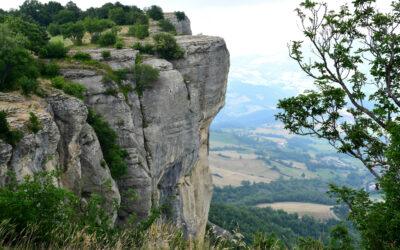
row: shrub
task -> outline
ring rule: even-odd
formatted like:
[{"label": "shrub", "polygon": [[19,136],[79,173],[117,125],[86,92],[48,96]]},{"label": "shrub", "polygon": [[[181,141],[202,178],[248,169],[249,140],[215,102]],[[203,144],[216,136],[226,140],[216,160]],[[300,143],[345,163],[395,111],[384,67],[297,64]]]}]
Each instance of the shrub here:
[{"label": "shrub", "polygon": [[162,19],[158,21],[158,25],[161,29],[162,31],[170,33],[176,35],[176,31],[175,27],[170,21],[165,19]]},{"label": "shrub", "polygon": [[[98,245],[105,244],[115,245],[120,235],[120,230],[112,228],[110,214],[106,212],[103,206],[105,201],[99,194],[92,194],[86,203],[82,202],[71,192],[55,186],[55,180],[59,180],[60,172],[53,171],[49,172],[36,172],[33,177],[25,175],[23,183],[18,183],[14,174],[11,174],[11,181],[6,188],[2,188],[0,194],[0,221],[9,221],[8,225],[11,230],[2,235],[2,242],[11,242],[11,245],[26,242],[26,248],[35,248],[37,242],[41,247],[43,243],[51,244],[52,247],[43,247],[47,249],[59,249],[64,248],[66,243],[69,240],[76,243],[83,240],[85,235],[90,235],[91,240],[96,242]],[[26,237],[30,238],[27,242],[20,239]]]},{"label": "shrub", "polygon": [[73,222],[77,213],[76,207],[78,200],[71,192],[58,188],[54,186],[52,176],[48,176],[43,173],[36,173],[34,177],[26,176],[23,183],[18,184],[14,176],[14,181],[8,184],[7,188],[1,189],[0,196],[0,221],[4,220],[8,220],[16,226],[16,232],[22,233],[29,226],[37,225],[37,227],[34,233],[38,241],[46,241],[49,234],[57,225],[61,224],[65,226]]},{"label": "shrub", "polygon": [[176,40],[171,34],[165,33],[158,33],[153,36],[154,44],[154,49],[161,58],[168,59],[176,59],[183,58],[184,52],[179,46],[176,41]]},{"label": "shrub", "polygon": [[122,27],[120,26],[114,26],[111,28],[111,32],[115,34],[116,36],[118,33],[119,32],[122,30]]},{"label": "shrub", "polygon": [[136,64],[134,68],[134,79],[136,83],[136,91],[138,92],[139,96],[141,96],[145,86],[151,82],[155,81],[158,79],[159,75],[159,70],[152,68],[150,65],[146,64]]},{"label": "shrub", "polygon": [[[23,136],[23,133],[20,131],[11,131],[8,123],[6,119],[7,115],[8,115],[7,111],[1,110],[0,111],[0,139],[11,145],[15,145],[16,143],[20,141]],[[0,208],[0,212],[1,214],[1,210]],[[0,220],[1,222],[1,217]]]},{"label": "shrub", "polygon": [[114,44],[116,45],[114,45],[116,49],[122,49],[123,47],[123,42],[121,41],[119,41]]},{"label": "shrub", "polygon": [[145,43],[143,46],[141,43],[137,42],[138,43],[135,43],[133,47],[135,50],[139,50],[142,53],[150,54],[154,54],[153,47],[153,45],[149,43]]},{"label": "shrub", "polygon": [[23,94],[28,95],[36,91],[38,87],[38,83],[36,79],[32,79],[25,76],[23,76],[23,77],[19,79],[19,83],[23,92]]},{"label": "shrub", "polygon": [[91,43],[94,44],[98,44],[99,43],[100,35],[101,34],[95,34],[91,36]]},{"label": "shrub", "polygon": [[42,76],[48,77],[52,78],[58,76],[60,71],[60,68],[56,63],[52,62],[48,64],[43,63],[43,66],[40,67],[40,72]]},{"label": "shrub", "polygon": [[149,24],[149,19],[145,14],[137,12],[130,12],[127,16],[129,25],[130,24]]},{"label": "shrub", "polygon": [[82,39],[85,33],[85,29],[82,21],[79,22],[73,23],[71,22],[64,24],[60,26],[60,31],[64,38],[70,38],[73,42],[74,44],[78,45],[82,44]]},{"label": "shrub", "polygon": [[[8,172],[11,180],[5,188],[0,188],[0,248],[5,249],[85,249],[89,246],[94,249],[147,249],[155,244],[150,241],[157,240],[157,245],[164,246],[164,242],[169,244],[171,249],[176,249],[177,244],[182,247],[178,249],[184,249],[183,234],[173,228],[162,226],[155,226],[156,220],[168,209],[166,205],[158,207],[152,207],[148,218],[140,223],[134,228],[132,224],[127,225],[126,230],[111,227],[111,215],[104,208],[106,200],[98,194],[91,194],[90,198],[84,202],[71,192],[55,186],[54,183],[59,182],[60,172],[50,171],[36,172],[33,177],[27,175],[22,182],[18,182],[12,172]],[[126,193],[130,201],[136,200],[137,196],[130,190]],[[110,181],[105,181],[104,185],[107,192]],[[100,164],[106,168],[105,163]],[[162,238],[160,243],[160,235]]]},{"label": "shrub", "polygon": [[115,44],[116,42],[117,35],[115,33],[111,32],[107,32],[107,33],[100,35],[99,40],[100,41],[98,41],[101,46],[110,46]]},{"label": "shrub", "polygon": [[58,89],[62,90],[67,94],[74,96],[82,100],[84,100],[83,91],[84,91],[88,90],[81,84],[77,83],[71,83],[66,81],[64,77],[60,76],[54,78],[50,81],[52,82],[52,86]]},{"label": "shrub", "polygon": [[129,28],[128,34],[132,36],[136,37],[140,39],[143,39],[149,36],[149,25],[145,24],[135,24]]},{"label": "shrub", "polygon": [[177,16],[178,21],[182,21],[185,20],[186,16],[184,12],[178,11],[176,11],[175,14],[176,18]]},{"label": "shrub", "polygon": [[103,59],[106,60],[110,58],[111,56],[111,52],[107,50],[105,50],[101,52]]},{"label": "shrub", "polygon": [[34,133],[36,134],[41,128],[40,123],[37,116],[32,112],[30,112],[29,124],[28,126],[29,130],[30,130]]},{"label": "shrub", "polygon": [[91,55],[88,53],[81,51],[77,51],[73,57],[75,59],[84,61],[91,60]]},{"label": "shrub", "polygon": [[99,115],[95,113],[93,109],[88,108],[88,112],[87,121],[93,128],[99,140],[100,144],[102,150],[104,155],[104,159],[107,163],[110,169],[111,174],[114,179],[119,178],[125,175],[127,170],[127,166],[123,159],[129,155],[125,150],[121,150],[119,145],[117,145],[117,135],[115,131],[111,129],[108,123]]},{"label": "shrub", "polygon": [[115,26],[115,24],[112,20],[106,19],[102,19],[87,17],[83,20],[83,24],[84,26],[86,31],[90,33],[91,36],[96,35],[97,33],[97,35],[104,31],[108,28]]},{"label": "shrub", "polygon": [[[4,16],[5,23],[14,34],[19,34],[27,38],[27,39],[23,45],[21,45],[21,48],[25,48],[35,52],[35,54],[38,54],[41,48],[47,44],[49,40],[48,34],[45,28],[38,25],[32,22],[24,21],[20,18],[16,18],[10,15]],[[1,38],[3,34],[1,34],[0,36]]]},{"label": "shrub", "polygon": [[68,53],[68,49],[63,46],[65,45],[61,42],[50,42],[40,51],[39,56],[41,58],[62,58],[66,57],[67,53]]},{"label": "shrub", "polygon": [[147,9],[146,14],[151,18],[154,20],[160,20],[164,18],[163,12],[161,7],[155,5],[151,6],[151,7]]}]

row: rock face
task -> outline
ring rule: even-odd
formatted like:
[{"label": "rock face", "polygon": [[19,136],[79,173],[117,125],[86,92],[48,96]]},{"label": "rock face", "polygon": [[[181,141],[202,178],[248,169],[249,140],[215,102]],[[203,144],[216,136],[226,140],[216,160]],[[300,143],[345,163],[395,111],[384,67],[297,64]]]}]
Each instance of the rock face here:
[{"label": "rock face", "polygon": [[[84,198],[92,193],[101,193],[107,202],[107,210],[112,213],[116,220],[116,212],[112,208],[113,201],[120,202],[120,196],[119,191],[107,167],[100,167],[103,156],[96,136],[93,130],[86,122],[87,108],[80,100],[64,95],[51,95],[45,100],[32,99],[15,94],[7,94],[7,100],[0,94],[0,110],[8,110],[10,115],[6,118],[12,128],[17,128],[24,132],[24,138],[13,147],[0,140],[0,186],[5,186],[7,178],[6,171],[11,170],[15,173],[18,180],[22,180],[24,176],[31,175],[35,172],[47,170],[47,171],[59,169],[62,171],[59,186],[72,191],[79,196]],[[36,114],[40,122],[41,128],[36,134],[27,129],[28,120],[30,111]],[[108,189],[104,188],[107,183]]]},{"label": "rock face", "polygon": [[[134,89],[137,83],[129,77],[118,83],[104,77],[104,71],[76,66],[62,68],[62,73],[66,79],[83,84],[87,89],[84,103],[77,99],[63,95],[50,95],[42,104],[39,114],[43,129],[36,134],[27,133],[19,144],[13,147],[0,141],[0,185],[5,184],[4,174],[7,168],[18,172],[20,176],[44,169],[54,169],[58,163],[63,172],[60,185],[78,194],[84,199],[89,197],[92,192],[102,193],[110,204],[115,200],[121,203],[121,209],[114,216],[118,225],[124,224],[132,213],[136,213],[138,221],[144,219],[149,215],[151,207],[166,204],[174,211],[169,216],[177,226],[182,228],[187,237],[203,238],[204,234],[212,192],[212,185],[208,159],[209,127],[213,119],[224,104],[229,64],[229,55],[224,40],[218,37],[196,36],[181,36],[176,39],[185,52],[183,59],[169,61],[151,57],[145,58],[142,62],[160,70],[159,79],[145,87],[141,96],[135,91],[122,92],[121,89]],[[118,136],[118,143],[129,155],[124,160],[128,166],[126,175],[116,180],[112,179],[107,166],[103,167],[103,155],[96,135],[91,127],[86,122],[87,110],[86,106],[92,108],[106,120]],[[101,56],[102,49],[86,49],[93,59],[108,64],[114,71],[134,66],[138,52],[130,49],[124,50],[111,50],[111,56],[106,62]],[[128,193],[132,188],[140,199],[131,203]],[[190,33],[190,25],[186,24],[189,28],[182,26],[182,33]],[[113,94],[108,94],[110,89],[114,90]],[[13,118],[9,117],[11,123]]]},{"label": "rock face", "polygon": [[176,30],[178,34],[183,35],[192,35],[191,26],[189,18],[186,15],[184,20],[178,20],[178,19],[175,14],[176,13],[164,13],[164,18],[168,20],[174,25]]}]

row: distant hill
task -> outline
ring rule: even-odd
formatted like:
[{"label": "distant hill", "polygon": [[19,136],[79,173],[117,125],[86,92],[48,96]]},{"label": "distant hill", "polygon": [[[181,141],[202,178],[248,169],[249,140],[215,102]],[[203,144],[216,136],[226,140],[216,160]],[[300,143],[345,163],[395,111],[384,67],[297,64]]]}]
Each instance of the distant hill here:
[{"label": "distant hill", "polygon": [[221,111],[214,120],[211,127],[212,129],[229,128],[234,128],[257,127],[263,124],[270,123],[277,123],[273,115],[277,114],[276,106],[279,99],[292,96],[297,94],[307,87],[307,85],[303,86],[302,83],[307,83],[308,80],[298,72],[297,65],[288,59],[281,61],[275,62],[261,56],[249,56],[245,57],[232,58],[230,76],[229,76],[225,107]]}]

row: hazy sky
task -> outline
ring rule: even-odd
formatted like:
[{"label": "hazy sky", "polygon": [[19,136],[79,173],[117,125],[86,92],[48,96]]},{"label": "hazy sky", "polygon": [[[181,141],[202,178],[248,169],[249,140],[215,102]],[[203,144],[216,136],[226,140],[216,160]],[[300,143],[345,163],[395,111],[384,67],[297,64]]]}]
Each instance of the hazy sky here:
[{"label": "hazy sky", "polygon": [[[296,24],[297,19],[294,10],[299,4],[300,0],[198,0],[194,1],[182,0],[120,0],[121,3],[128,5],[136,5],[141,8],[155,4],[160,6],[166,11],[174,11],[179,10],[184,11],[191,20],[192,28],[194,34],[202,33],[208,35],[214,35],[223,37],[226,41],[232,57],[257,54],[262,55],[276,55],[285,56],[287,51],[286,44],[291,40],[298,39],[300,34]],[[88,1],[86,0],[76,0],[74,1],[80,8],[85,9],[89,7],[99,7],[105,3],[111,1],[107,0]],[[18,8],[25,0],[12,0],[14,1],[1,0],[0,8],[7,10],[11,8]],[[64,5],[69,0],[58,0]],[[39,0],[42,2],[49,2],[45,0]]]},{"label": "hazy sky", "polygon": [[[287,43],[291,40],[298,40],[302,38],[301,34],[297,26],[297,17],[294,10],[302,0],[197,0],[193,1],[187,0],[120,0],[121,3],[128,5],[136,5],[142,8],[155,4],[160,6],[166,11],[174,11],[179,10],[184,11],[191,20],[193,34],[203,33],[201,34],[220,36],[225,38],[232,57],[251,55],[267,55],[277,57],[287,57]],[[99,7],[107,2],[114,2],[116,1],[104,0],[91,1],[85,0],[77,0],[73,1],[82,9],[90,7]],[[18,8],[25,0],[1,0],[0,8],[7,10],[11,8]],[[345,2],[345,0],[326,0],[330,6],[337,6]],[[64,5],[70,0],[57,0]],[[389,4],[390,0],[378,0]],[[48,2],[48,0],[38,0],[41,2]]]}]

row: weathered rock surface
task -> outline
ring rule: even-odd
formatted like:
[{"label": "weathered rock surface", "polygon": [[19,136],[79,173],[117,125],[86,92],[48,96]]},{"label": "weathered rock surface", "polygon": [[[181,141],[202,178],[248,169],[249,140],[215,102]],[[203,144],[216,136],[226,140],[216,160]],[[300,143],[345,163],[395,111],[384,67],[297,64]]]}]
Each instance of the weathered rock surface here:
[{"label": "weathered rock surface", "polygon": [[[102,83],[102,75],[94,71],[86,72],[82,77],[82,70],[72,69],[63,69],[63,75],[69,80],[83,84],[88,90],[85,97],[85,103],[104,117],[119,136],[119,144],[130,155],[126,160],[129,166],[127,175],[117,180],[119,191],[123,194],[132,189],[140,196],[139,200],[133,203],[123,197],[121,202],[122,208],[119,212],[118,224],[123,224],[131,213],[136,213],[139,220],[146,218],[152,205],[168,203],[174,212],[172,216],[174,222],[189,235],[201,238],[204,233],[212,192],[211,176],[208,164],[208,130],[212,120],[224,104],[229,63],[229,54],[223,39],[216,37],[196,36],[180,36],[177,41],[185,50],[185,58],[171,62],[153,57],[142,62],[160,70],[159,80],[146,87],[141,97],[134,91],[128,92],[127,99],[119,92],[116,96],[104,94],[107,88],[118,90],[117,84],[112,82]],[[121,83],[136,88],[135,82],[129,79]],[[118,69],[124,67],[115,62]]]},{"label": "weathered rock surface", "polygon": [[184,20],[178,20],[178,19],[175,14],[176,13],[164,13],[164,18],[168,20],[174,25],[177,32],[177,34],[184,35],[192,35],[191,26],[191,24],[189,19],[186,15]]},{"label": "weathered rock surface", "polygon": [[[107,166],[101,167],[103,157],[98,140],[92,128],[86,123],[87,107],[78,99],[64,95],[51,95],[46,100],[35,100],[15,94],[9,94],[14,100],[11,105],[0,98],[0,110],[9,110],[7,119],[12,129],[18,129],[24,132],[24,138],[13,147],[0,140],[0,186],[4,186],[6,181],[6,171],[11,170],[15,173],[18,180],[22,180],[25,175],[32,175],[37,171],[62,169],[59,186],[72,191],[80,197],[84,194],[89,197],[91,193],[102,193],[107,203],[107,210],[112,213],[115,221],[117,212],[112,210],[112,204],[120,201],[120,195],[115,183],[112,179]],[[28,130],[27,126],[30,112],[34,112],[40,121],[41,129],[35,134]]]},{"label": "weathered rock surface", "polygon": [[[141,96],[135,91],[129,91],[124,95],[119,88],[129,85],[131,90],[137,87],[132,77],[117,84],[111,80],[103,81],[104,70],[98,70],[74,64],[73,67],[64,67],[61,72],[67,80],[83,84],[87,89],[84,103],[75,98],[64,95],[52,95],[40,102],[40,109],[34,111],[40,118],[42,129],[36,134],[26,132],[23,140],[13,147],[0,141],[0,185],[4,184],[4,172],[9,169],[18,172],[19,177],[36,171],[54,169],[58,165],[63,172],[60,185],[75,192],[85,200],[93,193],[102,193],[108,202],[110,212],[112,201],[121,202],[121,209],[114,216],[118,225],[124,224],[132,213],[136,214],[138,220],[144,220],[149,214],[152,206],[168,204],[173,212],[170,217],[176,225],[184,230],[186,236],[202,238],[204,235],[212,192],[212,185],[208,159],[209,127],[213,119],[225,103],[225,96],[229,63],[229,55],[224,40],[218,37],[196,36],[178,36],[177,41],[186,52],[183,59],[169,61],[148,57],[142,62],[160,70],[159,79],[145,87]],[[118,143],[129,155],[124,160],[128,166],[126,175],[113,181],[108,168],[104,163],[99,142],[93,130],[86,122],[87,110],[86,106],[91,107],[106,120],[118,136]],[[101,52],[106,49],[86,49],[93,59],[109,65],[114,71],[133,66],[138,52],[130,49],[120,50],[110,49],[111,57],[107,60],[102,59]],[[2,101],[0,94],[0,108],[13,102],[19,103],[16,111],[26,115],[31,110],[22,97],[17,97]],[[12,126],[26,128],[26,121],[17,120],[18,115],[11,115],[8,119]],[[191,34],[188,18],[177,29],[178,33]],[[139,197],[137,201],[131,202],[128,193],[132,188]],[[177,17],[173,14],[165,16],[169,20]],[[116,94],[109,94],[110,89],[115,90]]]}]

